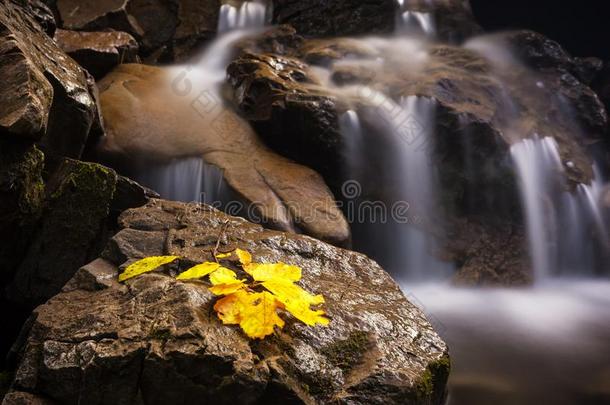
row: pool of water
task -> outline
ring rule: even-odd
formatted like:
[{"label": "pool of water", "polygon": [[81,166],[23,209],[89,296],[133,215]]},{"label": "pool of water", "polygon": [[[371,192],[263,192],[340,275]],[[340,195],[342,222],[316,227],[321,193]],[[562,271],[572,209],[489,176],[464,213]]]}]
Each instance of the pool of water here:
[{"label": "pool of water", "polygon": [[599,405],[610,404],[610,281],[557,280],[526,289],[465,289],[442,285],[411,285],[403,282],[403,289],[410,300],[422,308],[435,328],[449,344],[453,365],[449,385],[448,405]]}]

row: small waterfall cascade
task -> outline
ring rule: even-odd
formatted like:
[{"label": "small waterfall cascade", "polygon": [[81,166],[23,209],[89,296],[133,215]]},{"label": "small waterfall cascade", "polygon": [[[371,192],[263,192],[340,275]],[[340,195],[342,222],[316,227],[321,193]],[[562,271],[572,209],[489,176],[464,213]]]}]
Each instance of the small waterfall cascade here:
[{"label": "small waterfall cascade", "polygon": [[[200,95],[198,100],[206,100],[205,111],[211,113],[217,113],[222,107],[221,87],[226,75],[226,66],[230,62],[233,51],[233,44],[265,25],[268,13],[267,4],[262,1],[245,1],[238,7],[228,4],[223,4],[220,11],[218,29],[220,35],[211,43],[197,62],[191,65],[175,66],[169,69],[174,91]],[[214,166],[207,164],[202,157],[187,157],[174,159],[170,162],[147,167],[132,176],[137,180],[158,192],[163,198],[181,201],[203,203],[212,205],[220,203],[228,198],[228,191],[223,179],[223,172]]]},{"label": "small waterfall cascade", "polygon": [[[372,153],[367,143],[371,137],[363,126],[358,112],[350,110],[341,117],[341,127],[346,149],[346,173],[351,180],[371,187],[369,167],[379,168],[382,172],[381,177],[392,186],[382,192],[388,200],[375,202],[367,201],[366,204],[375,204],[375,209],[385,210],[385,217],[379,212],[373,211],[367,220],[372,224],[363,227],[363,232],[369,235],[364,244],[377,245],[376,254],[381,257],[392,257],[392,263],[388,265],[397,270],[397,277],[412,280],[420,280],[437,276],[436,272],[445,271],[447,266],[436,259],[433,253],[436,248],[433,238],[424,229],[434,222],[436,199],[435,193],[436,183],[433,167],[430,161],[430,150],[436,104],[431,100],[423,97],[409,96],[397,103],[382,94],[367,88],[359,92],[379,108],[366,112],[367,120],[375,120],[374,125],[378,130],[374,137],[385,138],[381,154]],[[358,220],[364,219],[362,213],[358,213]],[[361,201],[360,207],[366,206]]]},{"label": "small waterfall cascade", "polygon": [[145,170],[140,171],[137,180],[143,184],[147,185],[155,190],[164,198],[178,201],[203,203],[212,205],[218,202],[225,193],[225,186],[221,170],[205,163],[203,159],[196,157],[175,159],[171,162],[150,167]]},{"label": "small waterfall cascade", "polygon": [[536,281],[542,281],[557,275],[571,276],[582,275],[592,275],[599,271],[604,271],[599,262],[607,256],[609,247],[608,232],[600,205],[601,193],[601,180],[598,175],[591,185],[579,184],[574,191],[568,191],[557,144],[552,137],[536,137],[518,142],[511,147],[511,152],[519,182],[526,221],[530,255]]},{"label": "small waterfall cascade", "polygon": [[264,26],[268,18],[268,7],[264,1],[254,0],[256,1],[244,1],[238,6],[226,3],[221,6],[219,19],[218,30],[219,33],[224,33],[238,29],[260,28],[260,27]]},{"label": "small waterfall cascade", "polygon": [[398,34],[423,35],[427,37],[434,37],[436,34],[436,28],[433,14],[429,12],[414,11],[407,9],[408,3],[405,3],[405,0],[397,0],[398,4],[398,14],[396,20],[396,30]]}]

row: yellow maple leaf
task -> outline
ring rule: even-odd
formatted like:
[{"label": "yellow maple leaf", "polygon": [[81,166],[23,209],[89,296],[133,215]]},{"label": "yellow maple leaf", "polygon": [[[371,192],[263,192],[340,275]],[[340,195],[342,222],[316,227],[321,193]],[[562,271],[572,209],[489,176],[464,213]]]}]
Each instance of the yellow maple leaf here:
[{"label": "yellow maple leaf", "polygon": [[216,258],[219,259],[224,259],[232,256],[232,253],[230,252],[228,253],[220,253],[216,254]]},{"label": "yellow maple leaf", "polygon": [[210,281],[213,285],[226,284],[238,281],[236,273],[231,270],[224,267],[219,266],[217,270],[210,274]]},{"label": "yellow maple leaf", "polygon": [[252,262],[252,258],[251,254],[247,251],[237,248],[235,251],[235,253],[239,259],[240,262],[243,267],[247,266]]},{"label": "yellow maple leaf", "polygon": [[244,280],[238,280],[236,273],[229,269],[222,267],[210,274],[210,281],[213,285],[213,287],[209,287],[210,291],[216,295],[226,295],[231,294],[241,289],[245,288]]},{"label": "yellow maple leaf", "polygon": [[240,294],[246,294],[246,292],[242,290],[238,290],[238,291],[232,294],[226,296],[218,300],[214,306],[214,310],[215,310],[219,318],[224,324],[228,325],[232,325],[239,324],[241,319],[240,316],[240,311],[241,303]]},{"label": "yellow maple leaf", "polygon": [[245,284],[241,281],[229,284],[221,284],[214,286],[208,288],[214,295],[222,296],[231,294],[245,288]]},{"label": "yellow maple leaf", "polygon": [[149,257],[135,262],[128,266],[123,273],[119,275],[119,282],[122,282],[145,273],[150,272],[155,270],[161,266],[172,262],[180,258],[177,256],[155,256],[153,257]]},{"label": "yellow maple leaf", "polygon": [[266,281],[280,279],[295,282],[300,280],[302,276],[301,270],[299,267],[282,263],[267,264],[252,263],[244,267],[244,270],[250,274],[256,281]]},{"label": "yellow maple leaf", "polygon": [[280,328],[284,327],[284,322],[277,313],[277,301],[275,297],[267,291],[259,293],[253,293],[239,294],[238,301],[240,304],[240,326],[245,333],[251,338],[255,339],[257,338],[261,339],[273,333],[276,325]]},{"label": "yellow maple leaf", "polygon": [[323,316],[325,312],[321,310],[312,310],[310,305],[316,305],[324,303],[324,299],[322,295],[312,295],[290,281],[281,279],[273,279],[268,281],[263,282],[262,285],[276,297],[295,318],[308,325],[313,326],[317,324],[326,326],[330,323],[329,319]]},{"label": "yellow maple leaf", "polygon": [[204,277],[213,272],[217,270],[221,267],[220,264],[213,262],[206,262],[195,266],[189,269],[177,276],[177,280],[185,280],[198,279]]}]

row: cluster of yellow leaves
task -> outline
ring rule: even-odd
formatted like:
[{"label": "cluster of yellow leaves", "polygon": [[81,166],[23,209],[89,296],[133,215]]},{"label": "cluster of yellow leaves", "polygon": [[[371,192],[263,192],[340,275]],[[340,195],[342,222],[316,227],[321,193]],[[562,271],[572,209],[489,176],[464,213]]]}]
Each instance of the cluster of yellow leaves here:
[{"label": "cluster of yellow leaves", "polygon": [[[284,327],[284,321],[278,315],[278,309],[287,311],[300,321],[310,326],[329,324],[329,319],[324,316],[324,311],[311,308],[324,303],[323,295],[312,295],[294,283],[301,280],[302,272],[299,267],[282,263],[253,263],[251,253],[237,248],[234,252],[215,255],[218,262],[207,262],[194,266],[177,276],[177,280],[190,280],[208,277],[211,284],[210,291],[221,298],[213,306],[220,320],[226,325],[239,325],[250,338],[263,338],[273,333],[276,326],[280,328]],[[119,281],[124,281],[179,259],[174,256],[162,256],[143,259],[130,265],[119,277]],[[247,277],[239,280],[237,273],[230,269],[221,265],[218,261],[232,258],[236,258]]]}]

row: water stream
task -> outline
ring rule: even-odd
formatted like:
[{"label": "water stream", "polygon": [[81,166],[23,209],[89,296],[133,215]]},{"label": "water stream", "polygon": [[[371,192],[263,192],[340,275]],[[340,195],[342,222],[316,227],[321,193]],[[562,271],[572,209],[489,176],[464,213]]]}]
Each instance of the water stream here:
[{"label": "water stream", "polygon": [[[608,273],[610,246],[606,214],[599,206],[604,183],[598,172],[591,184],[569,185],[557,143],[553,138],[544,134],[519,134],[521,140],[511,145],[510,157],[520,189],[528,243],[523,249],[530,255],[535,281],[534,287],[509,289],[473,289],[452,287],[447,281],[453,266],[439,259],[435,233],[443,213],[438,209],[439,185],[434,160],[436,103],[428,98],[414,95],[397,101],[371,87],[347,86],[340,88],[329,81],[329,72],[319,68],[323,85],[350,99],[355,97],[367,101],[347,111],[339,120],[344,139],[345,177],[358,186],[357,204],[361,204],[371,194],[382,195],[385,208],[400,203],[407,214],[403,221],[380,221],[374,206],[366,220],[353,222],[354,247],[378,259],[400,283],[410,300],[421,306],[439,332],[449,343],[454,364],[450,382],[449,405],[605,404],[610,398],[610,281],[595,278]],[[225,68],[231,57],[231,44],[265,24],[270,13],[262,1],[222,5],[219,22],[219,35],[196,65],[190,67],[194,85],[207,87],[220,100],[219,87],[225,76]],[[417,70],[427,57],[427,44],[435,38],[436,24],[433,14],[410,10],[407,3],[399,0],[396,35],[391,38],[360,38],[361,44],[380,50],[380,56],[372,61],[350,57],[335,64],[366,65],[402,61],[401,68]],[[222,173],[206,164],[200,157],[189,157],[141,173],[136,179],[160,192],[163,197],[186,201],[215,202],[223,193]],[[516,63],[509,51],[502,48],[489,48],[485,42],[471,42],[466,46],[503,64]],[[507,116],[513,121],[519,118],[511,96],[506,94]],[[472,168],[470,150],[465,150],[466,169]]]},{"label": "water stream", "polygon": [[[266,1],[243,1],[239,6],[227,3],[221,6],[218,25],[219,36],[211,43],[195,63],[171,67],[169,73],[178,82],[188,79],[188,83],[193,88],[187,89],[189,93],[194,93],[196,88],[198,94],[206,93],[207,102],[216,110],[218,104],[222,103],[221,87],[226,76],[226,68],[233,55],[233,44],[242,39],[257,32],[268,20],[269,11]],[[179,201],[212,204],[223,206],[231,197],[224,180],[222,171],[206,162],[201,156],[189,156],[158,164],[147,164],[132,175],[134,179],[156,191],[164,198]]]}]

